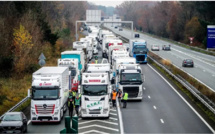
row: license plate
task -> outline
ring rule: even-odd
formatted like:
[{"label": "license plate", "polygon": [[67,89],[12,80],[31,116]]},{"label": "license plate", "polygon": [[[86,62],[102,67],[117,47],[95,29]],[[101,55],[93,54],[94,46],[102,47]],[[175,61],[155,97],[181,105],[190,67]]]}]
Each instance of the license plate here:
[{"label": "license plate", "polygon": [[7,133],[13,133],[13,131],[7,131]]},{"label": "license plate", "polygon": [[98,117],[98,115],[92,115],[92,117]]},{"label": "license plate", "polygon": [[48,119],[42,119],[42,121],[48,121]]}]

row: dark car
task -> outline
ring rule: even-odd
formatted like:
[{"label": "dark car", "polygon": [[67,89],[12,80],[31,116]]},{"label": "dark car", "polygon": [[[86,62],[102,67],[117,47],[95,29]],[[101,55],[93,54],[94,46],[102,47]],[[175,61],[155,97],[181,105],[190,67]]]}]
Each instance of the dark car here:
[{"label": "dark car", "polygon": [[194,63],[192,59],[185,59],[184,61],[183,59],[182,66],[185,67],[194,67]]},{"label": "dark car", "polygon": [[170,45],[163,45],[162,48],[162,50],[170,51],[171,50]]},{"label": "dark car", "polygon": [[5,114],[1,121],[0,126],[0,133],[22,133],[27,132],[27,119],[25,115],[21,112],[9,112]]},{"label": "dark car", "polygon": [[139,34],[135,34],[135,38],[139,38],[141,36]]},{"label": "dark car", "polygon": [[119,28],[117,27],[119,26],[115,26],[115,29]]},{"label": "dark car", "polygon": [[123,31],[123,28],[121,27],[119,27],[119,31]]}]

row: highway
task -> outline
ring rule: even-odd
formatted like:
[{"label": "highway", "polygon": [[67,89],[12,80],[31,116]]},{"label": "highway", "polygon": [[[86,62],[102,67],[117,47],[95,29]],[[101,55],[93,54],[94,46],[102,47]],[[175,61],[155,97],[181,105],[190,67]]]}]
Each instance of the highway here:
[{"label": "highway", "polygon": [[[144,84],[143,97],[143,101],[139,102],[135,101],[128,102],[127,109],[121,108],[122,115],[122,119],[125,133],[213,133],[211,129],[203,121],[199,115],[188,105],[186,101],[179,96],[173,87],[166,82],[151,66],[147,64],[143,64],[141,67],[146,78]],[[79,133],[120,133],[119,116],[116,109],[111,109],[111,114],[109,119],[83,119],[79,118]],[[45,123],[41,124],[33,125],[29,122],[28,129],[28,133],[59,133],[64,127],[64,119],[60,124],[56,123]],[[99,63],[101,60],[101,49],[98,55],[99,59]],[[171,53],[172,51],[168,52],[164,52],[160,51],[162,53]],[[64,115],[68,116],[68,112]]]},{"label": "highway", "polygon": [[[160,49],[160,51],[152,51],[157,54],[163,58],[168,60],[172,62],[172,63],[180,68],[203,83],[209,88],[213,91],[215,91],[215,56],[212,56],[193,51],[173,44],[159,39],[157,39],[141,33],[140,36],[140,38],[145,40],[147,41],[149,50],[151,50],[151,45],[155,44],[159,45]],[[118,34],[126,38],[130,39],[131,37],[131,31],[126,29],[123,29],[123,31],[118,31],[120,30],[113,28],[115,27],[108,27]],[[182,67],[182,63],[183,59],[187,59],[185,58],[192,59],[193,59],[194,63],[194,68],[186,68]],[[162,45],[168,45],[171,44],[171,51],[163,51],[162,49]]]},{"label": "highway", "polygon": [[146,77],[146,79],[144,83],[143,100],[142,102],[128,102],[128,105],[126,109],[122,109],[122,115],[125,133],[212,133],[211,131],[204,123],[194,112],[179,96],[157,73],[152,69],[150,65],[141,65],[141,66]]}]

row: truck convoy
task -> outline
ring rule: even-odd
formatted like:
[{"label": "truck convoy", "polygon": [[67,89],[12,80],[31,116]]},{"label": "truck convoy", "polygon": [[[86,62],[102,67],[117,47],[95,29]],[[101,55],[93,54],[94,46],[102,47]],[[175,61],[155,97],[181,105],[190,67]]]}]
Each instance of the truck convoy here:
[{"label": "truck convoy", "polygon": [[63,115],[67,108],[67,101],[68,97],[69,89],[71,89],[69,82],[71,81],[70,79],[69,68],[67,67],[43,67],[32,74],[32,84],[31,91],[32,89],[31,106],[31,110],[30,115],[31,113],[31,119],[32,123],[37,122],[60,122],[63,116]]},{"label": "truck convoy", "polygon": [[129,49],[130,56],[134,57],[136,58],[136,62],[139,63],[147,63],[147,55],[148,51],[147,46],[147,42],[145,40],[139,39],[132,39],[128,42],[130,42]]},{"label": "truck convoy", "polygon": [[79,90],[80,91],[82,95],[81,99],[82,103],[81,108],[81,112],[82,118],[87,117],[109,117],[110,109],[109,99],[109,95],[111,91],[111,88],[108,76],[108,73],[83,73],[82,76],[82,84]]}]

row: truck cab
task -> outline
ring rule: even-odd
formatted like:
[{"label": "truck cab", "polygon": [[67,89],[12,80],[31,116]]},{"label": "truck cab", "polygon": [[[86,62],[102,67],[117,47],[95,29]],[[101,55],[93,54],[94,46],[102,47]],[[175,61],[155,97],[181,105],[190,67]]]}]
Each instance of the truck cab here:
[{"label": "truck cab", "polygon": [[131,40],[130,41],[130,45],[129,50],[130,56],[135,57],[138,64],[139,63],[147,63],[147,55],[148,51],[147,46],[147,42],[145,40],[139,39],[133,39]]},{"label": "truck cab", "polygon": [[116,78],[116,86],[124,92],[126,91],[128,94],[128,100],[142,100],[142,95],[143,83],[144,79],[143,78],[142,71],[141,67],[137,64],[124,64],[119,67],[119,72]]},{"label": "truck cab", "polygon": [[82,84],[83,85],[79,86],[79,91],[80,91],[82,95],[81,99],[82,103],[81,108],[81,112],[82,118],[87,117],[109,117],[110,109],[109,98],[111,90],[111,88],[108,77],[108,73],[83,73],[82,76]]},{"label": "truck cab", "polygon": [[32,81],[31,94],[32,92],[31,99],[31,108],[30,112],[31,118],[32,123],[39,122],[60,122],[63,116],[63,115],[67,108],[67,102],[70,86],[70,75],[68,67],[43,67],[33,73],[32,77]]}]

